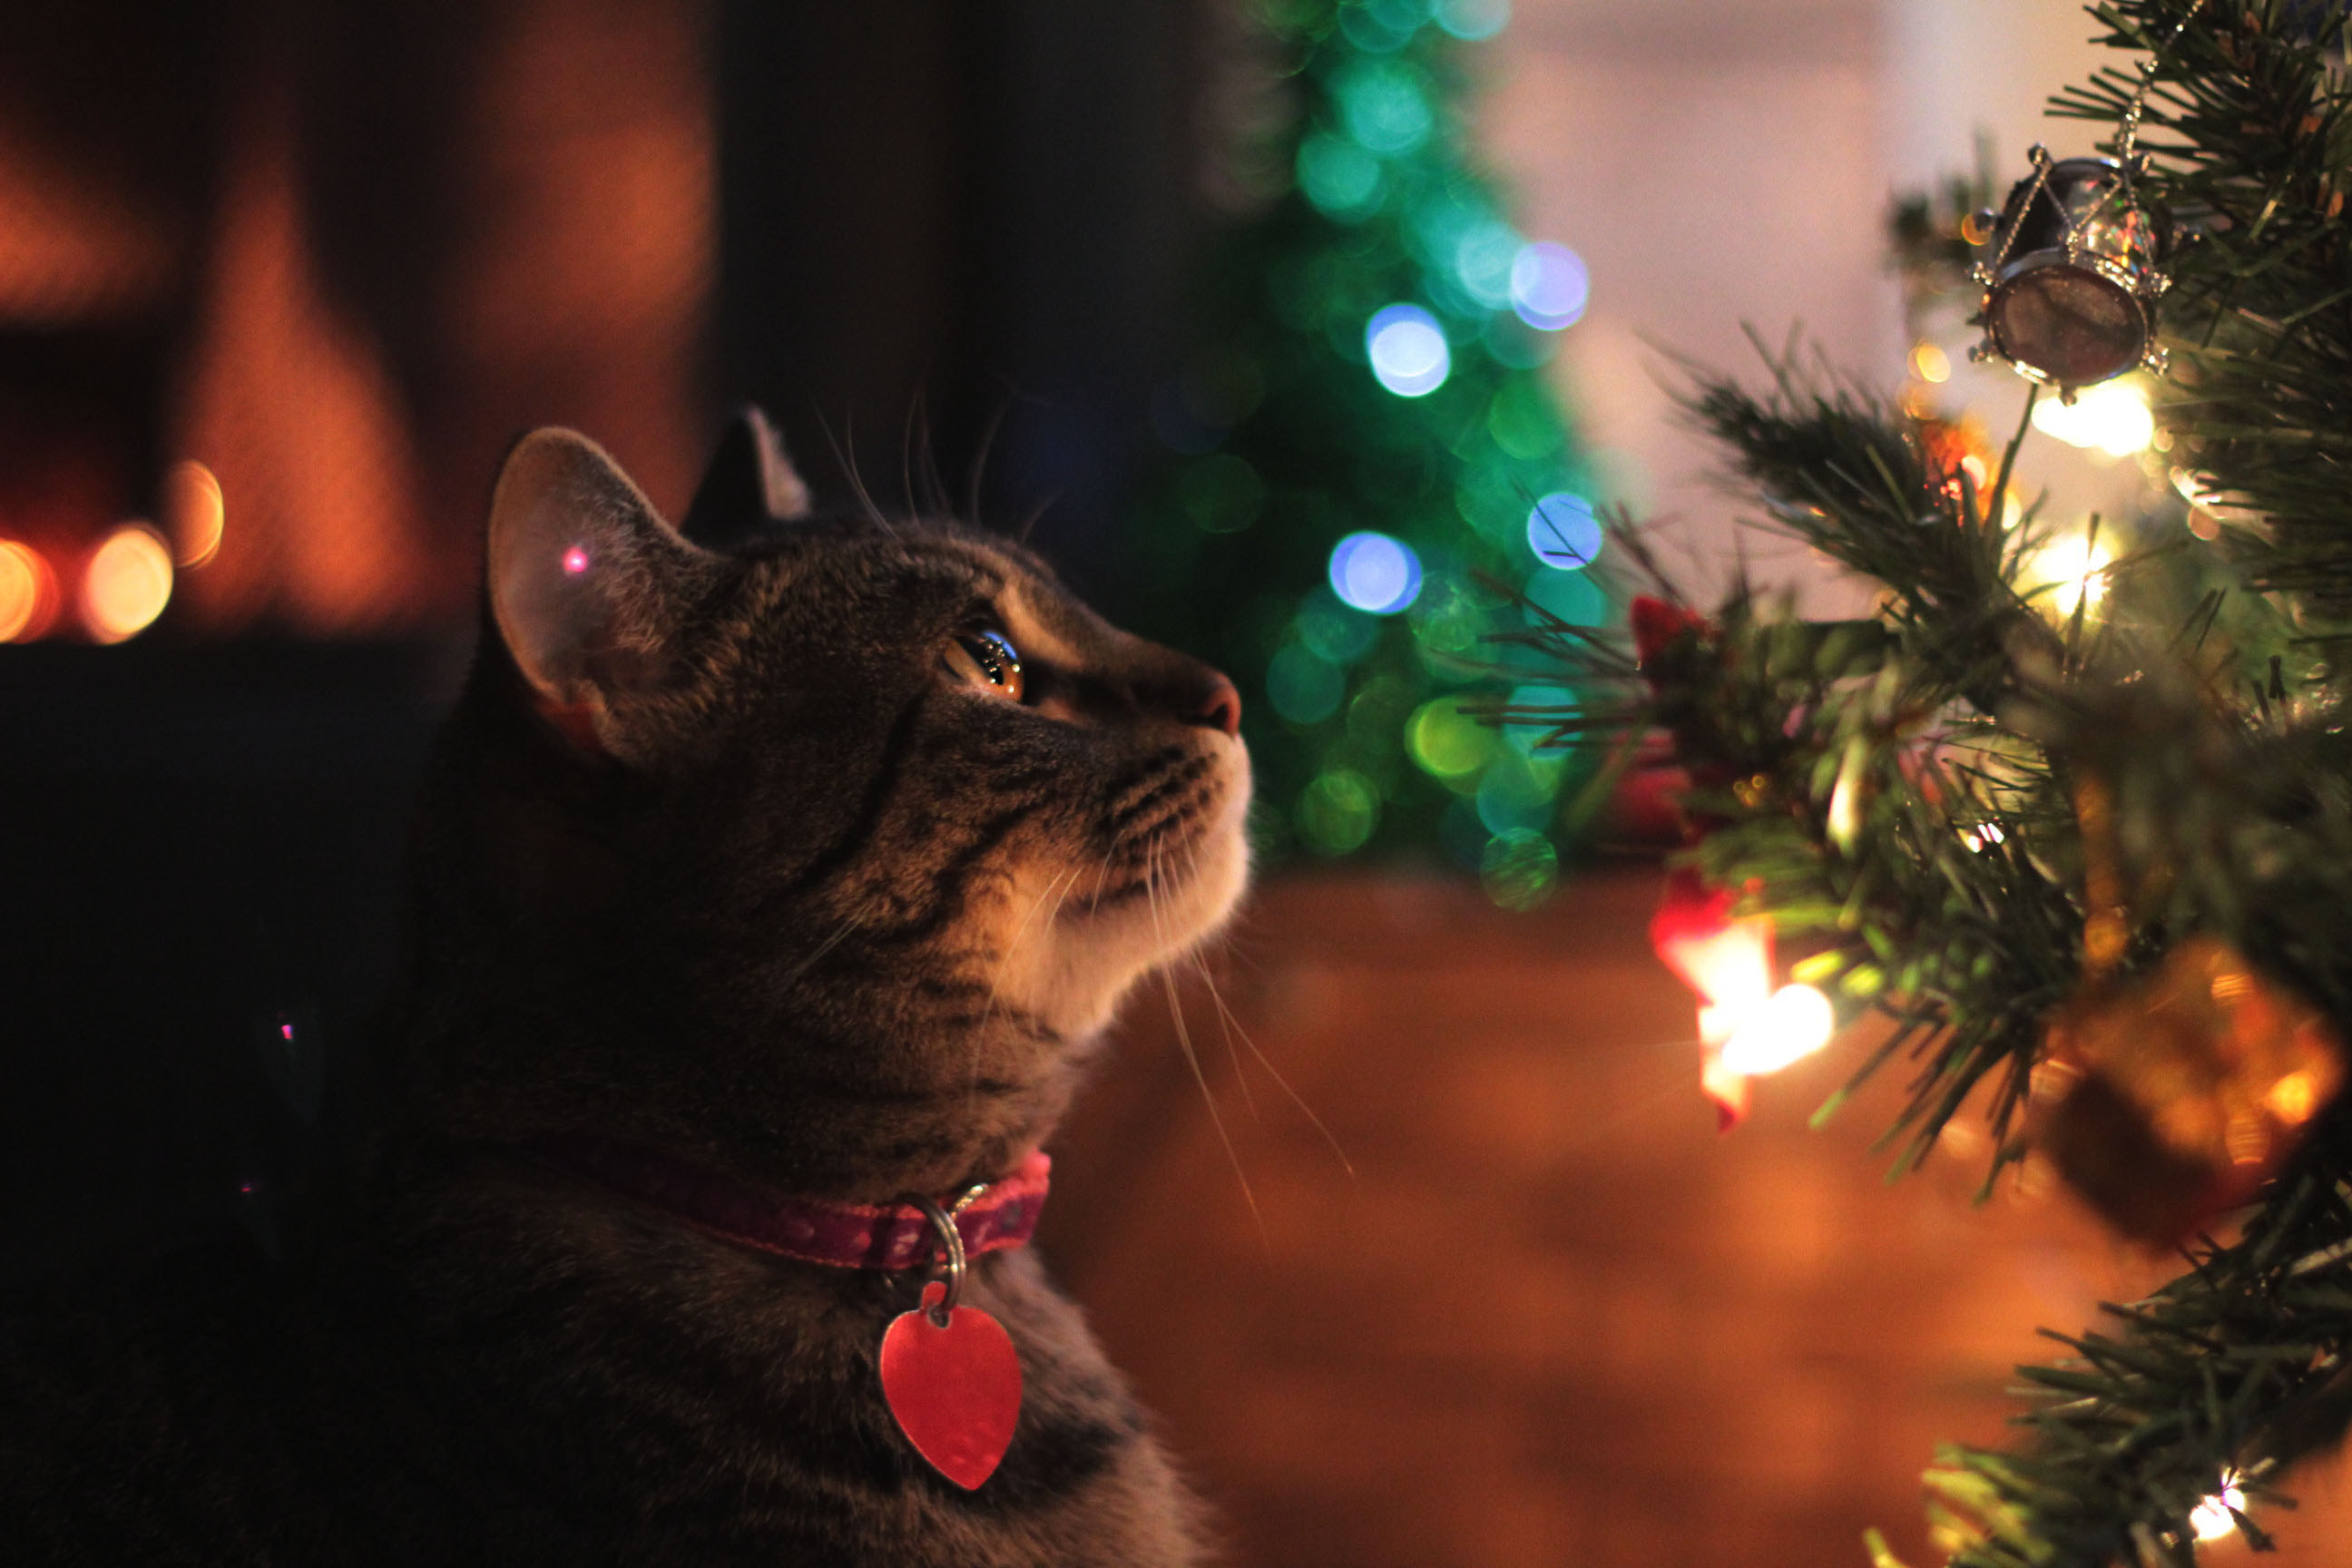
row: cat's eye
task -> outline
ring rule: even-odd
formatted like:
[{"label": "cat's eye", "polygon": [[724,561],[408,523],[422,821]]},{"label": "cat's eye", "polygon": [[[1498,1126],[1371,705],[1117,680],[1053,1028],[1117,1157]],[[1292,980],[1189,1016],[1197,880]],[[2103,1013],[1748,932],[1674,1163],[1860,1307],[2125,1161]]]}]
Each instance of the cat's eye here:
[{"label": "cat's eye", "polygon": [[1016,702],[1023,700],[1024,686],[1022,664],[1017,651],[1004,634],[989,628],[959,633],[950,638],[942,653],[942,663],[951,676]]}]

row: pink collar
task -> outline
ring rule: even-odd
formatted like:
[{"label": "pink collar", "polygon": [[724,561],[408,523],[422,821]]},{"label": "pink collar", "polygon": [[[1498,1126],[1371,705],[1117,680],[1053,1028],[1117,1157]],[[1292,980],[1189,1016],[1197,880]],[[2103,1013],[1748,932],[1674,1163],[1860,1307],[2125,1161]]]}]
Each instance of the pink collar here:
[{"label": "pink collar", "polygon": [[[876,1205],[775,1194],[749,1187],[671,1156],[597,1139],[539,1139],[529,1145],[531,1153],[686,1220],[701,1230],[742,1246],[809,1263],[836,1267],[898,1270],[923,1268],[933,1262],[940,1246],[929,1219],[911,1202]],[[966,1257],[1024,1245],[1034,1233],[1048,1187],[1050,1158],[1036,1151],[1012,1173],[957,1203],[952,1197],[941,1201],[961,1237]]]}]

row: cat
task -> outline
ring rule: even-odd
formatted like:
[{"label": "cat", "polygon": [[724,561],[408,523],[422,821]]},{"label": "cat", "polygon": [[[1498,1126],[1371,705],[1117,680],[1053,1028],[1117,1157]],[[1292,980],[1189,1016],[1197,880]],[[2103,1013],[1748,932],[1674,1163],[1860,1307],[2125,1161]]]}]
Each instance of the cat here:
[{"label": "cat", "polygon": [[[1202,1555],[1198,1511],[1124,1384],[1027,1249],[1003,1247],[969,1259],[961,1298],[1009,1332],[1023,1380],[1013,1436],[994,1472],[971,1488],[934,1469],[898,1427],[877,1375],[877,1345],[934,1271],[931,1222],[898,1202],[1024,1176],[1130,983],[1217,931],[1244,891],[1249,773],[1233,685],[1207,665],[1110,627],[1024,548],[954,523],[814,510],[765,419],[750,410],[731,425],[679,528],[666,522],[609,457],[580,434],[541,429],[511,450],[491,501],[481,650],[431,762],[417,835],[411,945],[377,1121],[298,1268],[199,1248],[0,1317],[0,1563],[346,1563],[1181,1564]],[[850,1268],[786,1257],[678,1194],[907,1217],[921,1267]]]}]

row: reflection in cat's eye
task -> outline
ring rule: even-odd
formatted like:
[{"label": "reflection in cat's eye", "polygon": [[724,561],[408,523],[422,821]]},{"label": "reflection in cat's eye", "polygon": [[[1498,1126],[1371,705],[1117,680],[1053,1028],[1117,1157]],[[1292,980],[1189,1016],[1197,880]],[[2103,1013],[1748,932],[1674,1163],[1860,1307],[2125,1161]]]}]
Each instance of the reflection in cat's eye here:
[{"label": "reflection in cat's eye", "polygon": [[1025,686],[1022,665],[1017,652],[1003,633],[990,629],[981,629],[954,635],[942,651],[942,664],[955,678],[1016,702],[1023,700]]}]

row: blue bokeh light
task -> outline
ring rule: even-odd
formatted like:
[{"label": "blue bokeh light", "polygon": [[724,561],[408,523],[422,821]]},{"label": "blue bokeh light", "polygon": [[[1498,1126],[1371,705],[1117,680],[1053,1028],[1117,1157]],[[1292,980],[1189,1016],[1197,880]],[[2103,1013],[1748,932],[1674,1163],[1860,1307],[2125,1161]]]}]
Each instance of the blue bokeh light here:
[{"label": "blue bokeh light", "polygon": [[1528,513],[1527,531],[1529,545],[1543,564],[1561,571],[1578,571],[1590,564],[1602,547],[1602,528],[1589,500],[1571,492],[1559,491],[1542,497]]},{"label": "blue bokeh light", "polygon": [[1365,349],[1375,376],[1387,391],[1403,397],[1419,397],[1443,385],[1451,370],[1450,351],[1443,330],[1433,313],[1418,306],[1395,303],[1375,313],[1366,325]]},{"label": "blue bokeh light", "polygon": [[1409,607],[1419,595],[1423,584],[1422,566],[1411,548],[1391,536],[1375,531],[1358,531],[1339,540],[1329,558],[1328,579],[1335,595],[1351,607],[1375,615],[1393,615]]},{"label": "blue bokeh light", "polygon": [[1590,279],[1586,264],[1574,251],[1557,244],[1538,240],[1522,247],[1511,267],[1509,292],[1514,311],[1528,325],[1548,331],[1562,330],[1582,317],[1589,300]]}]

